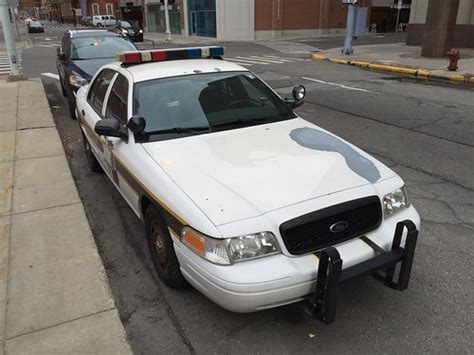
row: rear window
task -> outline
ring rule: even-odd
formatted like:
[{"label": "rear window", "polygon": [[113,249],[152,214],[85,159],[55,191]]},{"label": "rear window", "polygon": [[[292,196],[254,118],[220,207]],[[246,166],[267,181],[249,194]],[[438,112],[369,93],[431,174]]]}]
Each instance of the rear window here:
[{"label": "rear window", "polygon": [[136,47],[128,40],[122,37],[108,36],[103,37],[97,36],[99,37],[76,38],[71,41],[71,60],[101,59],[106,58],[114,58],[117,52],[130,51],[136,50]]}]

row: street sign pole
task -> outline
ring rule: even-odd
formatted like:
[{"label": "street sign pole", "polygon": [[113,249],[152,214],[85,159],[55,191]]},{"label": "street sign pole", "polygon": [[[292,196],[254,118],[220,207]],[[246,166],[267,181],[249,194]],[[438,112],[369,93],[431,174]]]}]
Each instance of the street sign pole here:
[{"label": "street sign pole", "polygon": [[170,27],[169,15],[168,6],[168,0],[164,0],[165,12],[165,16],[166,32],[165,42],[170,42],[172,41]]},{"label": "street sign pole", "polygon": [[7,48],[9,61],[10,65],[10,75],[9,79],[12,78],[21,76],[21,72],[20,72],[17,53],[16,48],[16,44],[15,39],[13,33],[9,15],[7,0],[0,0],[0,18],[2,22],[5,43]]},{"label": "street sign pole", "polygon": [[395,32],[398,32],[399,21],[401,8],[402,8],[402,0],[398,0],[397,7],[397,17],[396,21]]},{"label": "street sign pole", "polygon": [[349,55],[353,54],[352,41],[355,22],[356,9],[354,4],[349,4],[348,7],[347,23],[346,28],[346,35],[344,44],[344,48],[341,51],[342,54]]}]

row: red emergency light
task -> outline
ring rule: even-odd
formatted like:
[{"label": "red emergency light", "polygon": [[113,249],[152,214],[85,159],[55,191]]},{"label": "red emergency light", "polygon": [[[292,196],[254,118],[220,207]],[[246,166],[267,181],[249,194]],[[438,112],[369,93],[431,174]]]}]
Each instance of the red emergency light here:
[{"label": "red emergency light", "polygon": [[151,62],[188,59],[199,59],[210,58],[221,59],[224,54],[224,47],[220,46],[211,46],[207,47],[180,48],[160,50],[162,49],[152,50],[128,51],[116,54],[116,60],[120,62],[124,65],[130,65]]}]

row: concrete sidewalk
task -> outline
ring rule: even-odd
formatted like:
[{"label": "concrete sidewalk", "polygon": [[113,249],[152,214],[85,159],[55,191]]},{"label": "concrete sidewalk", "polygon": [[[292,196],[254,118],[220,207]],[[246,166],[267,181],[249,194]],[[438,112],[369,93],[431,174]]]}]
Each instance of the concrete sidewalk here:
[{"label": "concrete sidewalk", "polygon": [[469,83],[474,84],[474,49],[461,49],[461,59],[458,64],[459,69],[455,72],[447,70],[449,60],[446,58],[429,58],[421,57],[421,47],[417,46],[408,46],[403,43],[390,44],[357,46],[354,47],[354,54],[349,56],[341,54],[340,48],[336,48],[315,53],[312,56],[314,60],[326,60],[334,63],[350,65],[367,68],[375,70],[393,72],[417,77],[423,79],[430,79]]},{"label": "concrete sidewalk", "polygon": [[131,353],[126,336],[111,294],[104,269],[70,171],[61,142],[52,117],[42,84],[39,80],[11,83],[0,82],[0,345],[0,353],[18,354],[41,353]]}]

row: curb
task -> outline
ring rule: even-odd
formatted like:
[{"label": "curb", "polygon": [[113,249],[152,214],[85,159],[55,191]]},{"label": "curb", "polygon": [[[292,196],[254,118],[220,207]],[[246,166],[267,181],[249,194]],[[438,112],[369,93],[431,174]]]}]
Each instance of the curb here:
[{"label": "curb", "polygon": [[380,63],[357,60],[349,60],[326,57],[319,54],[312,54],[311,59],[319,61],[327,61],[332,63],[348,65],[371,69],[377,71],[389,72],[401,74],[425,80],[429,80],[446,81],[454,83],[461,83],[474,84],[474,74],[458,75],[460,74],[444,75],[435,74],[431,71],[426,69],[415,69],[417,68],[389,65]]}]

